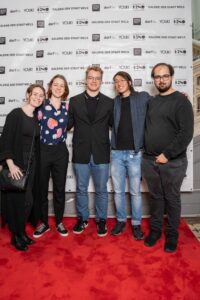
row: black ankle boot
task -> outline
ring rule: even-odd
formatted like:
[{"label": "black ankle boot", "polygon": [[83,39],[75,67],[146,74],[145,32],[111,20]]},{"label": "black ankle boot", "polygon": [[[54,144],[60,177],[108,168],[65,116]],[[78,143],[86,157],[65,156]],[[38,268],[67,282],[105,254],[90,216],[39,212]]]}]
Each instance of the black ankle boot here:
[{"label": "black ankle boot", "polygon": [[36,242],[29,237],[28,236],[25,231],[24,233],[20,233],[20,237],[23,242],[27,245],[31,245],[35,243]]},{"label": "black ankle boot", "polygon": [[27,245],[25,243],[17,234],[13,234],[11,239],[11,243],[17,250],[24,251],[28,249]]}]

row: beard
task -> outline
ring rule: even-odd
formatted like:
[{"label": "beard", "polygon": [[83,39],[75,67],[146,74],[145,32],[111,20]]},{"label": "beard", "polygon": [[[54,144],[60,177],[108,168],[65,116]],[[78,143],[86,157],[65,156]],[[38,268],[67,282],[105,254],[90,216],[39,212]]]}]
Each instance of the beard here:
[{"label": "beard", "polygon": [[157,86],[156,87],[160,93],[165,93],[166,92],[171,88],[172,84],[171,83],[167,85],[165,84],[161,84]]}]

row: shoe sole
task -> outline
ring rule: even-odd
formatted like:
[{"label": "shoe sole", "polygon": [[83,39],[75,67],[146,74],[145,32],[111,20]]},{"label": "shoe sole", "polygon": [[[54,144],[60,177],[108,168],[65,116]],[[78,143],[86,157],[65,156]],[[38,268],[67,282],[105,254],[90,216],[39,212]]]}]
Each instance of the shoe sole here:
[{"label": "shoe sole", "polygon": [[103,234],[101,234],[97,233],[97,234],[99,237],[103,237],[107,235],[109,233],[107,232]]},{"label": "shoe sole", "polygon": [[143,240],[144,240],[144,237],[138,238],[134,237],[134,240],[138,241]]},{"label": "shoe sole", "polygon": [[116,233],[112,233],[112,232],[111,230],[111,235],[117,236],[121,234],[122,234],[125,229],[125,227],[123,228],[122,229],[120,232]]},{"label": "shoe sole", "polygon": [[69,235],[69,233],[65,233],[65,234],[58,232],[60,236],[65,237]]},{"label": "shoe sole", "polygon": [[79,234],[83,233],[83,231],[87,228],[89,224],[87,223],[88,224],[84,224],[84,229],[83,227],[82,231],[77,232],[79,231],[75,231],[73,230],[74,235],[75,234]]},{"label": "shoe sole", "polygon": [[34,239],[35,238],[39,238],[43,236],[43,235],[49,231],[50,231],[50,229],[49,227],[46,231],[39,235],[35,235],[33,234]]},{"label": "shoe sole", "polygon": [[161,238],[161,237],[157,239],[154,244],[151,244],[151,245],[145,242],[144,241],[144,245],[148,247],[152,247],[156,245],[156,244]]}]

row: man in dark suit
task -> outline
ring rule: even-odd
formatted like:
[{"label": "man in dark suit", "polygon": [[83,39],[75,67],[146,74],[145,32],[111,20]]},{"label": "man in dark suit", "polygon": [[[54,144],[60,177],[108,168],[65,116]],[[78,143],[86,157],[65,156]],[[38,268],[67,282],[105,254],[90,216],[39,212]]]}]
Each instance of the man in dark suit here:
[{"label": "man in dark suit", "polygon": [[74,127],[73,140],[73,156],[72,158],[73,166],[76,178],[76,205],[78,220],[73,229],[73,233],[81,234],[88,225],[89,212],[88,205],[88,188],[90,175],[92,176],[95,189],[95,205],[96,211],[97,233],[100,236],[105,236],[107,233],[106,221],[107,217],[108,195],[107,190],[107,184],[109,173],[110,149],[109,128],[112,124],[113,114],[113,100],[100,92],[103,72],[101,68],[96,66],[89,66],[86,71],[86,79],[85,77],[86,90],[82,93],[70,99],[69,110],[69,116],[68,129]]}]

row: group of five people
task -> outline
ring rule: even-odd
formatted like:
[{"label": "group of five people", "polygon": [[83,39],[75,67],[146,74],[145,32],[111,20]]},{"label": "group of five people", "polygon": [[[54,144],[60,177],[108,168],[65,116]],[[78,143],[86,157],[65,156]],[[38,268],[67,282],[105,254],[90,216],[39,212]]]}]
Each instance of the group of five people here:
[{"label": "group of five people", "polygon": [[[127,216],[125,192],[126,182],[126,175],[128,180],[131,205],[131,224],[135,240],[144,240],[144,244],[149,247],[154,246],[162,233],[163,216],[166,211],[168,218],[164,251],[169,252],[176,251],[178,240],[178,229],[181,211],[180,190],[187,168],[187,160],[186,151],[193,135],[193,113],[192,106],[187,97],[172,88],[174,70],[171,65],[164,63],[158,63],[152,70],[152,77],[159,94],[155,97],[150,96],[147,92],[135,92],[132,79],[128,73],[120,71],[115,74],[113,79],[117,95],[114,101],[100,92],[102,81],[103,72],[101,68],[95,65],[87,67],[85,80],[86,88],[84,92],[71,98],[68,109],[65,101],[69,93],[68,83],[63,75],[55,75],[49,83],[46,100],[44,88],[35,84],[30,86],[27,91],[27,101],[23,107],[15,109],[7,116],[0,143],[0,160],[8,166],[12,177],[17,178],[22,175],[21,170],[25,168],[31,141],[34,134],[34,154],[32,155],[31,174],[26,192],[2,192],[2,221],[3,227],[7,222],[12,234],[11,243],[19,250],[25,250],[35,241],[26,235],[25,226],[28,220],[35,226],[41,220],[33,235],[37,239],[50,229],[48,222],[48,189],[49,179],[51,173],[53,184],[53,201],[56,223],[56,228],[60,235],[67,236],[69,232],[62,222],[64,212],[65,196],[65,186],[69,154],[66,144],[67,130],[73,129],[73,147],[72,160],[76,181],[76,200],[77,222],[73,228],[74,234],[81,234],[88,225],[89,216],[88,199],[88,189],[90,176],[92,176],[95,190],[95,205],[97,232],[98,236],[104,236],[108,233],[106,224],[107,216],[108,198],[107,185],[109,174],[109,163],[111,167],[111,174],[114,190],[117,222],[111,231],[111,235],[120,235],[125,228]],[[142,175],[147,183],[151,200],[150,210],[151,216],[150,222],[151,228],[149,233],[145,238],[141,226],[142,212],[141,179]],[[111,127],[111,142],[108,136]]]}]

